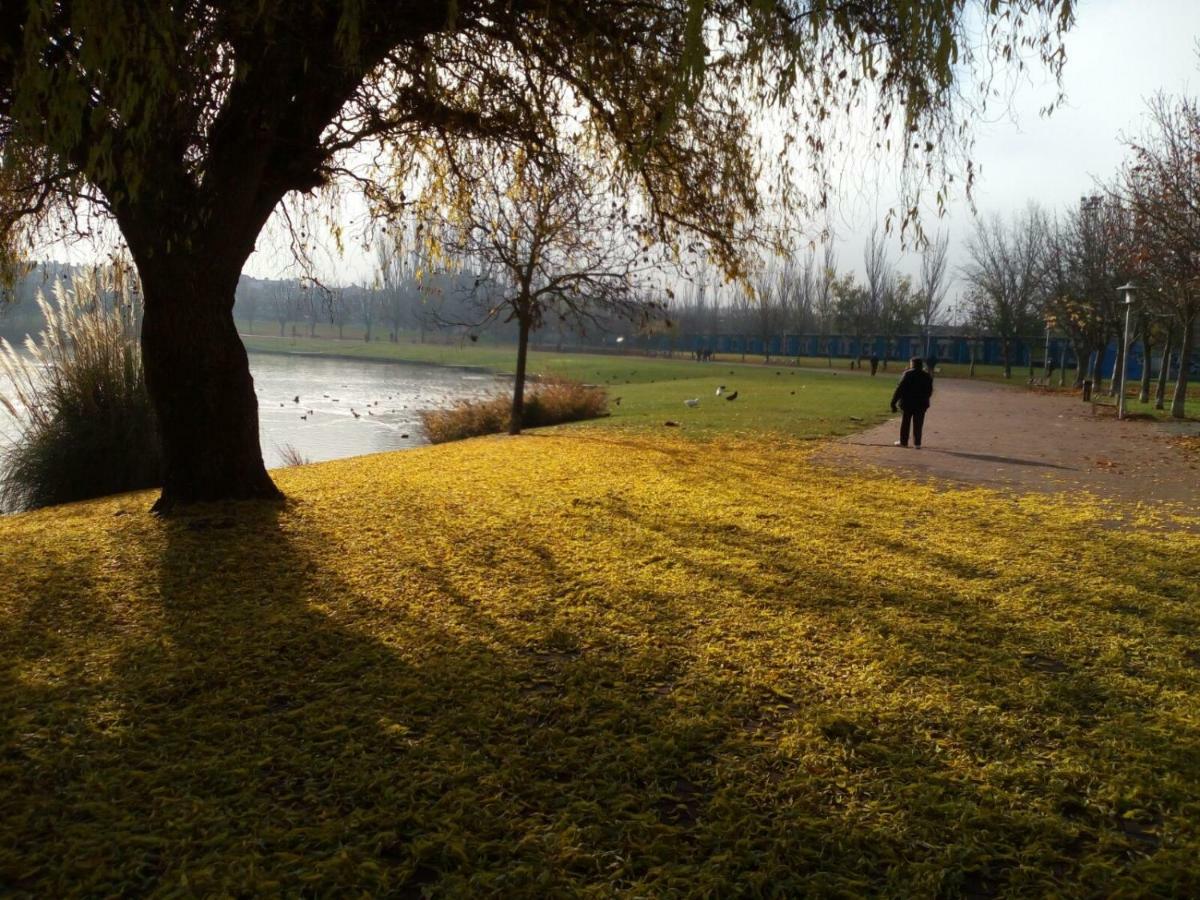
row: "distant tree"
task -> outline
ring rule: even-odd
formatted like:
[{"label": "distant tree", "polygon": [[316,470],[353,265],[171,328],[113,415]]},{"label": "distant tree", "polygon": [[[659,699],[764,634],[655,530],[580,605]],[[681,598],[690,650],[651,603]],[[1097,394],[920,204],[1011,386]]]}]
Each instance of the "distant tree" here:
[{"label": "distant tree", "polygon": [[864,326],[874,336],[882,333],[886,303],[895,286],[895,270],[887,254],[885,242],[880,238],[877,226],[872,228],[864,253],[865,293]]},{"label": "distant tree", "polygon": [[886,348],[884,360],[885,369],[888,358],[896,355],[899,336],[910,332],[922,311],[922,298],[915,292],[911,279],[907,276],[895,276],[890,279],[883,298],[878,320],[878,330],[885,340]]},{"label": "distant tree", "polygon": [[372,339],[372,328],[380,308],[380,293],[377,288],[368,287],[356,292],[354,306],[355,312],[364,329],[364,341],[369,343]]},{"label": "distant tree", "polygon": [[[1068,0],[925,0],[818,3],[709,0],[510,2],[446,0],[407,5],[377,0],[114,2],[110,0],[25,0],[0,6],[0,276],[27,238],[90,207],[115,220],[140,272],[147,304],[142,339],[148,384],[162,435],[165,475],[159,511],[199,500],[279,496],[262,462],[255,389],[231,315],[237,279],[264,225],[284,199],[325,188],[356,159],[406,156],[481,138],[539,148],[570,115],[601,154],[617,161],[661,238],[680,228],[699,236],[730,275],[742,273],[746,238],[761,237],[768,187],[773,212],[802,213],[829,193],[821,155],[840,149],[830,132],[831,116],[869,97],[873,124],[881,135],[903,134],[905,188],[900,217],[909,221],[923,187],[940,187],[965,140],[959,98],[989,72],[994,62],[1037,57],[1057,73],[1064,59],[1059,38],[1074,20]],[[811,193],[784,163],[767,179],[762,162],[793,157],[762,153],[752,114],[768,107],[788,118],[787,141],[807,149],[818,180]],[[402,175],[383,165],[352,175],[378,213],[394,214]],[[561,86],[553,108],[527,104],[527,84],[544,77]],[[358,153],[382,146],[395,153]]]},{"label": "distant tree", "polygon": [[838,298],[833,288],[837,280],[837,259],[830,236],[823,246],[821,262],[817,267],[814,286],[814,312],[817,318],[824,344],[824,351],[827,357],[827,365],[832,368],[833,350],[831,336],[837,325],[838,315]]},{"label": "distant tree", "polygon": [[1150,129],[1144,138],[1129,143],[1131,156],[1122,173],[1121,196],[1131,211],[1135,245],[1134,256],[1145,285],[1140,302],[1151,305],[1172,319],[1179,333],[1178,376],[1170,409],[1172,417],[1184,417],[1197,322],[1200,317],[1200,110],[1195,99],[1160,95],[1149,101]]},{"label": "distant tree", "polygon": [[475,275],[470,290],[483,314],[471,325],[478,327],[495,320],[515,323],[519,332],[509,432],[517,435],[522,428],[529,336],[553,316],[582,325],[597,323],[599,315],[620,316],[644,322],[660,308],[639,298],[642,277],[653,270],[639,224],[610,185],[602,166],[572,153],[544,151],[536,156],[480,144],[462,149],[451,165],[433,174],[423,203],[432,226],[427,230],[433,249]]},{"label": "distant tree", "polygon": [[862,358],[867,338],[875,333],[878,322],[878,318],[872,308],[868,289],[857,281],[851,272],[831,283],[831,291],[837,310],[837,322],[840,330],[854,339],[858,359]]},{"label": "distant tree", "polygon": [[266,301],[272,317],[279,325],[279,337],[284,337],[287,324],[299,319],[302,314],[298,292],[298,285],[292,281],[273,281],[267,289]]},{"label": "distant tree", "polygon": [[1033,205],[1017,216],[1006,226],[997,216],[977,219],[966,248],[969,261],[962,270],[962,276],[972,289],[973,317],[977,323],[1000,339],[1005,378],[1011,378],[1014,342],[1039,330],[1040,321],[1038,317],[1045,284],[1046,256],[1046,228],[1044,214]]},{"label": "distant tree", "polygon": [[918,314],[923,340],[923,351],[926,356],[931,356],[931,338],[933,327],[939,324],[944,316],[943,308],[946,295],[949,288],[947,263],[948,237],[940,233],[922,250],[920,275],[917,283],[915,299],[918,305]]}]

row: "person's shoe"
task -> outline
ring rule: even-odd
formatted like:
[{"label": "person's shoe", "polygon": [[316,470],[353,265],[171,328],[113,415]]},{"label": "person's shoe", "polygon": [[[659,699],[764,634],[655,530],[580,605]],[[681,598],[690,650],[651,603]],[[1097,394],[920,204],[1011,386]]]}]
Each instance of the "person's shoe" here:
[{"label": "person's shoe", "polygon": [[915,447],[915,449],[921,449],[921,445],[920,444],[916,444]]},{"label": "person's shoe", "polygon": [[895,441],[893,445],[899,447],[903,447],[907,448],[908,445],[902,442],[897,440],[898,441]]}]

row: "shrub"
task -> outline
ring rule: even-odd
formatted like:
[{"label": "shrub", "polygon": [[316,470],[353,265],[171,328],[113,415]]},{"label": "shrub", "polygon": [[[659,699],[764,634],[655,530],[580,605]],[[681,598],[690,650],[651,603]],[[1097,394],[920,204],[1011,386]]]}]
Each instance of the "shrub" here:
[{"label": "shrub", "polygon": [[[538,427],[605,416],[608,412],[606,390],[566,379],[548,379],[528,385],[524,400],[523,428]],[[431,443],[440,443],[508,431],[512,400],[509,394],[497,394],[482,400],[459,400],[449,409],[421,411],[420,416],[426,435]]]},{"label": "shrub", "polygon": [[0,453],[0,505],[8,509],[26,509],[161,485],[161,459],[153,412],[145,384],[138,335],[142,308],[137,288],[124,268],[113,266],[73,277],[70,287],[57,281],[51,300],[41,293],[37,299],[47,323],[39,338],[27,337],[23,354],[6,341],[0,341],[0,371],[11,384],[9,397],[0,396],[0,402],[15,418],[19,434]]},{"label": "shrub", "polygon": [[278,451],[280,456],[283,467],[292,467],[309,465],[312,461],[301,453],[293,444],[286,443],[278,447]]}]

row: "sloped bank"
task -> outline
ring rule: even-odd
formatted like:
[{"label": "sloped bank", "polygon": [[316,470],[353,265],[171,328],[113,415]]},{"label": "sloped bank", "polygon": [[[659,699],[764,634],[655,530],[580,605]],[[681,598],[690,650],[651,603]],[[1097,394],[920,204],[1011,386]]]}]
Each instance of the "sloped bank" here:
[{"label": "sloped bank", "polygon": [[125,892],[379,894],[425,889],[437,895],[595,893],[1186,893],[1200,882],[1200,762],[1199,539],[1149,528],[1100,532],[1104,509],[1075,499],[945,489],[809,466],[798,444],[773,440],[671,442],[614,430],[492,438],[278,472],[286,506],[215,508],[165,523],[146,515],[147,496],[131,495],[0,520],[0,883],[9,891],[58,896]]}]

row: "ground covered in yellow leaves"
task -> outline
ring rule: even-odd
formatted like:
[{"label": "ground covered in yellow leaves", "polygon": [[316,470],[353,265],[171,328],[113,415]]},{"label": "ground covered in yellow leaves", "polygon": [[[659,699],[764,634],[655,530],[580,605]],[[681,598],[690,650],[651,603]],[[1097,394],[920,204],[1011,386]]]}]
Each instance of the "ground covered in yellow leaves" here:
[{"label": "ground covered in yellow leaves", "polygon": [[798,443],[672,442],[594,430],[487,439],[278,472],[287,505],[219,507],[169,522],[151,518],[142,494],[0,519],[0,893],[377,895],[758,894],[791,895],[1195,894],[1200,888],[1200,537],[1149,521],[1113,529],[1109,510],[1086,500],[945,489],[812,466]]}]

